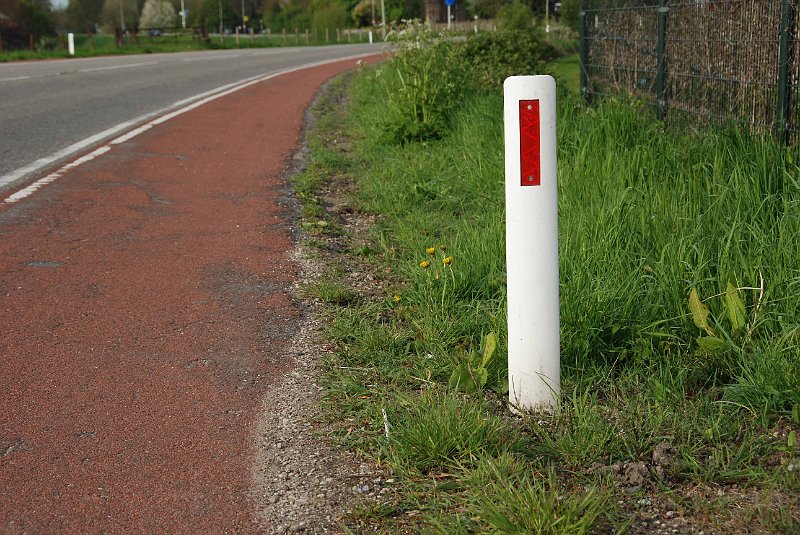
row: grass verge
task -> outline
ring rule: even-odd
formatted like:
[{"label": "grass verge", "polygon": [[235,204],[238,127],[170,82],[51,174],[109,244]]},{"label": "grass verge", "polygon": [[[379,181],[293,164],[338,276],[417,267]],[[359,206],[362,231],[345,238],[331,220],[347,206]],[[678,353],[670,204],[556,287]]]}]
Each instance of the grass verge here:
[{"label": "grass verge", "polygon": [[[454,533],[740,532],[793,533],[800,531],[799,455],[795,440],[800,424],[800,176],[796,152],[732,129],[685,133],[670,132],[628,103],[609,101],[587,110],[569,90],[559,92],[559,187],[563,393],[558,414],[512,417],[506,408],[502,97],[491,89],[462,91],[447,116],[438,118],[434,130],[398,129],[413,135],[403,138],[391,123],[404,115],[385,103],[396,91],[415,101],[420,95],[408,90],[408,58],[400,58],[335,85],[318,109],[320,119],[311,137],[308,169],[298,178],[309,241],[330,254],[329,238],[339,244],[325,283],[308,289],[329,304],[330,337],[337,349],[325,363],[326,410],[339,429],[336,440],[394,473],[394,492],[349,517],[351,531]],[[471,384],[455,380],[466,368],[479,378]],[[369,230],[353,231],[352,218],[369,221]]]}]

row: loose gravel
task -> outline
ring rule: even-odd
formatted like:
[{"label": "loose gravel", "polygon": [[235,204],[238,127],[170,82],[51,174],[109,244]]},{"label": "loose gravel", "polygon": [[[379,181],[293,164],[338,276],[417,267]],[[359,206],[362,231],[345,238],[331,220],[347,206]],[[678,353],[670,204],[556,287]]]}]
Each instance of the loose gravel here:
[{"label": "loose gravel", "polygon": [[[304,295],[301,289],[325,273],[326,269],[340,262],[336,254],[321,255],[319,249],[309,247],[297,236],[293,258],[301,274],[293,290],[293,297],[303,310],[299,328],[293,338],[285,360],[294,362],[293,369],[281,377],[265,395],[257,428],[257,461],[253,471],[254,486],[251,497],[257,506],[259,524],[265,533],[283,534],[294,533],[344,533],[343,518],[360,505],[386,499],[391,492],[391,481],[377,467],[357,458],[353,453],[336,447],[329,438],[332,427],[322,421],[320,407],[324,389],[318,385],[321,374],[320,363],[332,348],[324,337],[325,321],[322,317],[323,302]],[[369,224],[365,216],[347,213],[346,230],[364,232]],[[287,174],[291,176],[303,168],[307,149],[304,143],[295,155]],[[329,251],[344,250],[345,237],[331,237]],[[314,122],[310,111],[306,117],[306,128]],[[340,204],[339,197],[332,204]]]}]

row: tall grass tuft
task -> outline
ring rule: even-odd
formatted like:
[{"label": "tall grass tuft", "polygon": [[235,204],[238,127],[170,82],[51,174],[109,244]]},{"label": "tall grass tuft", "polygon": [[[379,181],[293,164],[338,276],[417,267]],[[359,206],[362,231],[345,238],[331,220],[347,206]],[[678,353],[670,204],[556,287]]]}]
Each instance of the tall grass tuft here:
[{"label": "tall grass tuft", "polygon": [[436,470],[446,470],[458,465],[469,465],[486,456],[493,457],[514,448],[516,439],[509,431],[507,424],[497,417],[484,414],[483,407],[473,399],[462,398],[428,388],[421,395],[418,402],[409,404],[406,408],[395,411],[396,422],[391,433],[391,446],[388,460],[398,470],[426,474]]}]

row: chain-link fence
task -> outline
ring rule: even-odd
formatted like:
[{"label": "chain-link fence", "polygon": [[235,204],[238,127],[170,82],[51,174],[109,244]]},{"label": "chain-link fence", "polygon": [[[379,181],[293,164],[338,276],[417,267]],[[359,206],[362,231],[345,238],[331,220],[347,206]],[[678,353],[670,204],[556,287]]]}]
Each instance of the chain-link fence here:
[{"label": "chain-link fence", "polygon": [[581,7],[581,26],[582,92],[588,101],[599,95],[626,94],[652,104],[659,117],[671,120],[682,118],[707,122],[737,122],[759,132],[773,131],[779,136],[797,140],[800,129],[800,99],[797,92],[800,75],[800,39],[798,35],[798,0],[583,0]]}]

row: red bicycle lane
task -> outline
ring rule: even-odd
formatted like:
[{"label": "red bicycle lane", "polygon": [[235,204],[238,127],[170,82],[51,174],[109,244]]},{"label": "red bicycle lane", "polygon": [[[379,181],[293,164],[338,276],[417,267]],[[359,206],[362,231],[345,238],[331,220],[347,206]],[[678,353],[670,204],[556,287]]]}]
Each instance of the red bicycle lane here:
[{"label": "red bicycle lane", "polygon": [[292,367],[282,352],[301,313],[287,292],[298,274],[289,256],[293,223],[283,174],[300,138],[305,110],[324,81],[356,64],[353,59],[284,74],[213,101],[151,129],[72,170],[24,201],[0,210],[0,533],[237,533],[270,532],[255,519],[256,500],[250,496],[250,478],[254,457],[254,428],[262,394],[275,377]]}]

